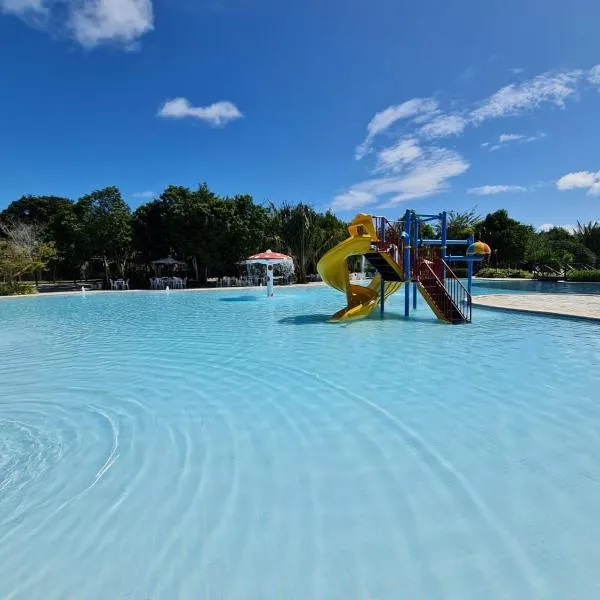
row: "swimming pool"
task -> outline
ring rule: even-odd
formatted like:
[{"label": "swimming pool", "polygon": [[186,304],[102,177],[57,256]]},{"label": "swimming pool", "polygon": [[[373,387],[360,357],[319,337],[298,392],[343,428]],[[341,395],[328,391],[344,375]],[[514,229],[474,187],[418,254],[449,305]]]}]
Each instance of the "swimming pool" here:
[{"label": "swimming pool", "polygon": [[600,283],[593,282],[568,282],[562,281],[554,282],[546,281],[517,279],[513,280],[507,279],[486,279],[480,280],[473,278],[473,291],[476,295],[479,289],[484,288],[492,291],[486,293],[532,293],[571,294],[592,294],[596,295],[600,294]]},{"label": "swimming pool", "polygon": [[122,293],[3,300],[0,306],[0,599],[94,599],[345,600],[594,599],[599,597],[600,523],[600,411],[598,404],[600,337],[596,324],[475,309],[472,326],[439,325],[424,306],[407,322],[401,316],[402,298],[398,294],[387,304],[388,315],[350,324],[328,324],[325,319],[343,305],[342,295],[327,289],[278,289],[273,300],[251,291]]}]

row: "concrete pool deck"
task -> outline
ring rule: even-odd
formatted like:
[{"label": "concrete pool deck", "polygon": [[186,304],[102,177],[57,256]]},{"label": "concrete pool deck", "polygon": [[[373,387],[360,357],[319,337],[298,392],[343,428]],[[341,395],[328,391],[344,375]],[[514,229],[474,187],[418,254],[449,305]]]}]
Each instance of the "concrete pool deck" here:
[{"label": "concrete pool deck", "polygon": [[565,317],[596,320],[600,321],[600,296],[584,294],[545,294],[511,294],[474,296],[472,301],[474,306],[493,309],[515,311]]}]

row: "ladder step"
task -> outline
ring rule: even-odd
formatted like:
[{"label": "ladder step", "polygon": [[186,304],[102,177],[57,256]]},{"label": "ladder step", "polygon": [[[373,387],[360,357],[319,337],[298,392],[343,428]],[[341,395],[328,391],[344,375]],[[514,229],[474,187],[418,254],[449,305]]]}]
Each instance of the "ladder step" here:
[{"label": "ladder step", "polygon": [[392,281],[399,282],[404,281],[403,273],[401,268],[388,253],[374,252],[369,252],[364,255],[369,262],[378,272],[384,281]]}]

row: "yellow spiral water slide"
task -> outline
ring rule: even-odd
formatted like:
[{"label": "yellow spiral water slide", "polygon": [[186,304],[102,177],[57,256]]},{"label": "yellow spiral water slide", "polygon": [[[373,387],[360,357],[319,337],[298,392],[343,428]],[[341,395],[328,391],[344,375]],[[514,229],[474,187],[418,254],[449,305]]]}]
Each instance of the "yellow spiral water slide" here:
[{"label": "yellow spiral water slide", "polygon": [[[379,304],[381,297],[381,279],[379,275],[374,278],[367,287],[351,283],[347,260],[349,256],[369,254],[371,247],[378,239],[372,216],[361,213],[354,218],[348,228],[350,237],[338,244],[324,255],[318,263],[317,269],[323,281],[328,285],[346,294],[347,298],[347,306],[336,313],[331,317],[331,321],[337,321],[363,318],[369,315]],[[401,288],[403,282],[390,281],[384,283],[384,297],[386,298]]]}]

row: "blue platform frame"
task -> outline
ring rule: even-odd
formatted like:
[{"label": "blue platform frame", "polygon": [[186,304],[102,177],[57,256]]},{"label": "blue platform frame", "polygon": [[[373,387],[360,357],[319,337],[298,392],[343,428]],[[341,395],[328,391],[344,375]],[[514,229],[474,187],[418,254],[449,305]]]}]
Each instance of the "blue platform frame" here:
[{"label": "blue platform frame", "polygon": [[[484,258],[483,256],[453,255],[448,253],[448,247],[463,246],[471,246],[475,241],[472,233],[467,240],[448,239],[448,217],[446,211],[436,214],[418,214],[413,210],[407,209],[403,218],[396,222],[402,225],[403,229],[402,236],[404,240],[404,267],[405,289],[405,317],[410,317],[410,306],[411,282],[413,295],[413,310],[417,309],[417,281],[412,279],[411,265],[412,251],[422,247],[440,247],[440,257],[447,262],[465,262],[467,266],[467,290],[470,296],[472,291],[473,266],[475,262],[481,262]],[[440,239],[421,239],[421,224],[437,220],[440,225]],[[384,313],[384,283],[382,280],[380,307],[381,313]],[[384,219],[381,219],[382,232],[377,232],[382,240],[385,236],[385,230]]]}]

